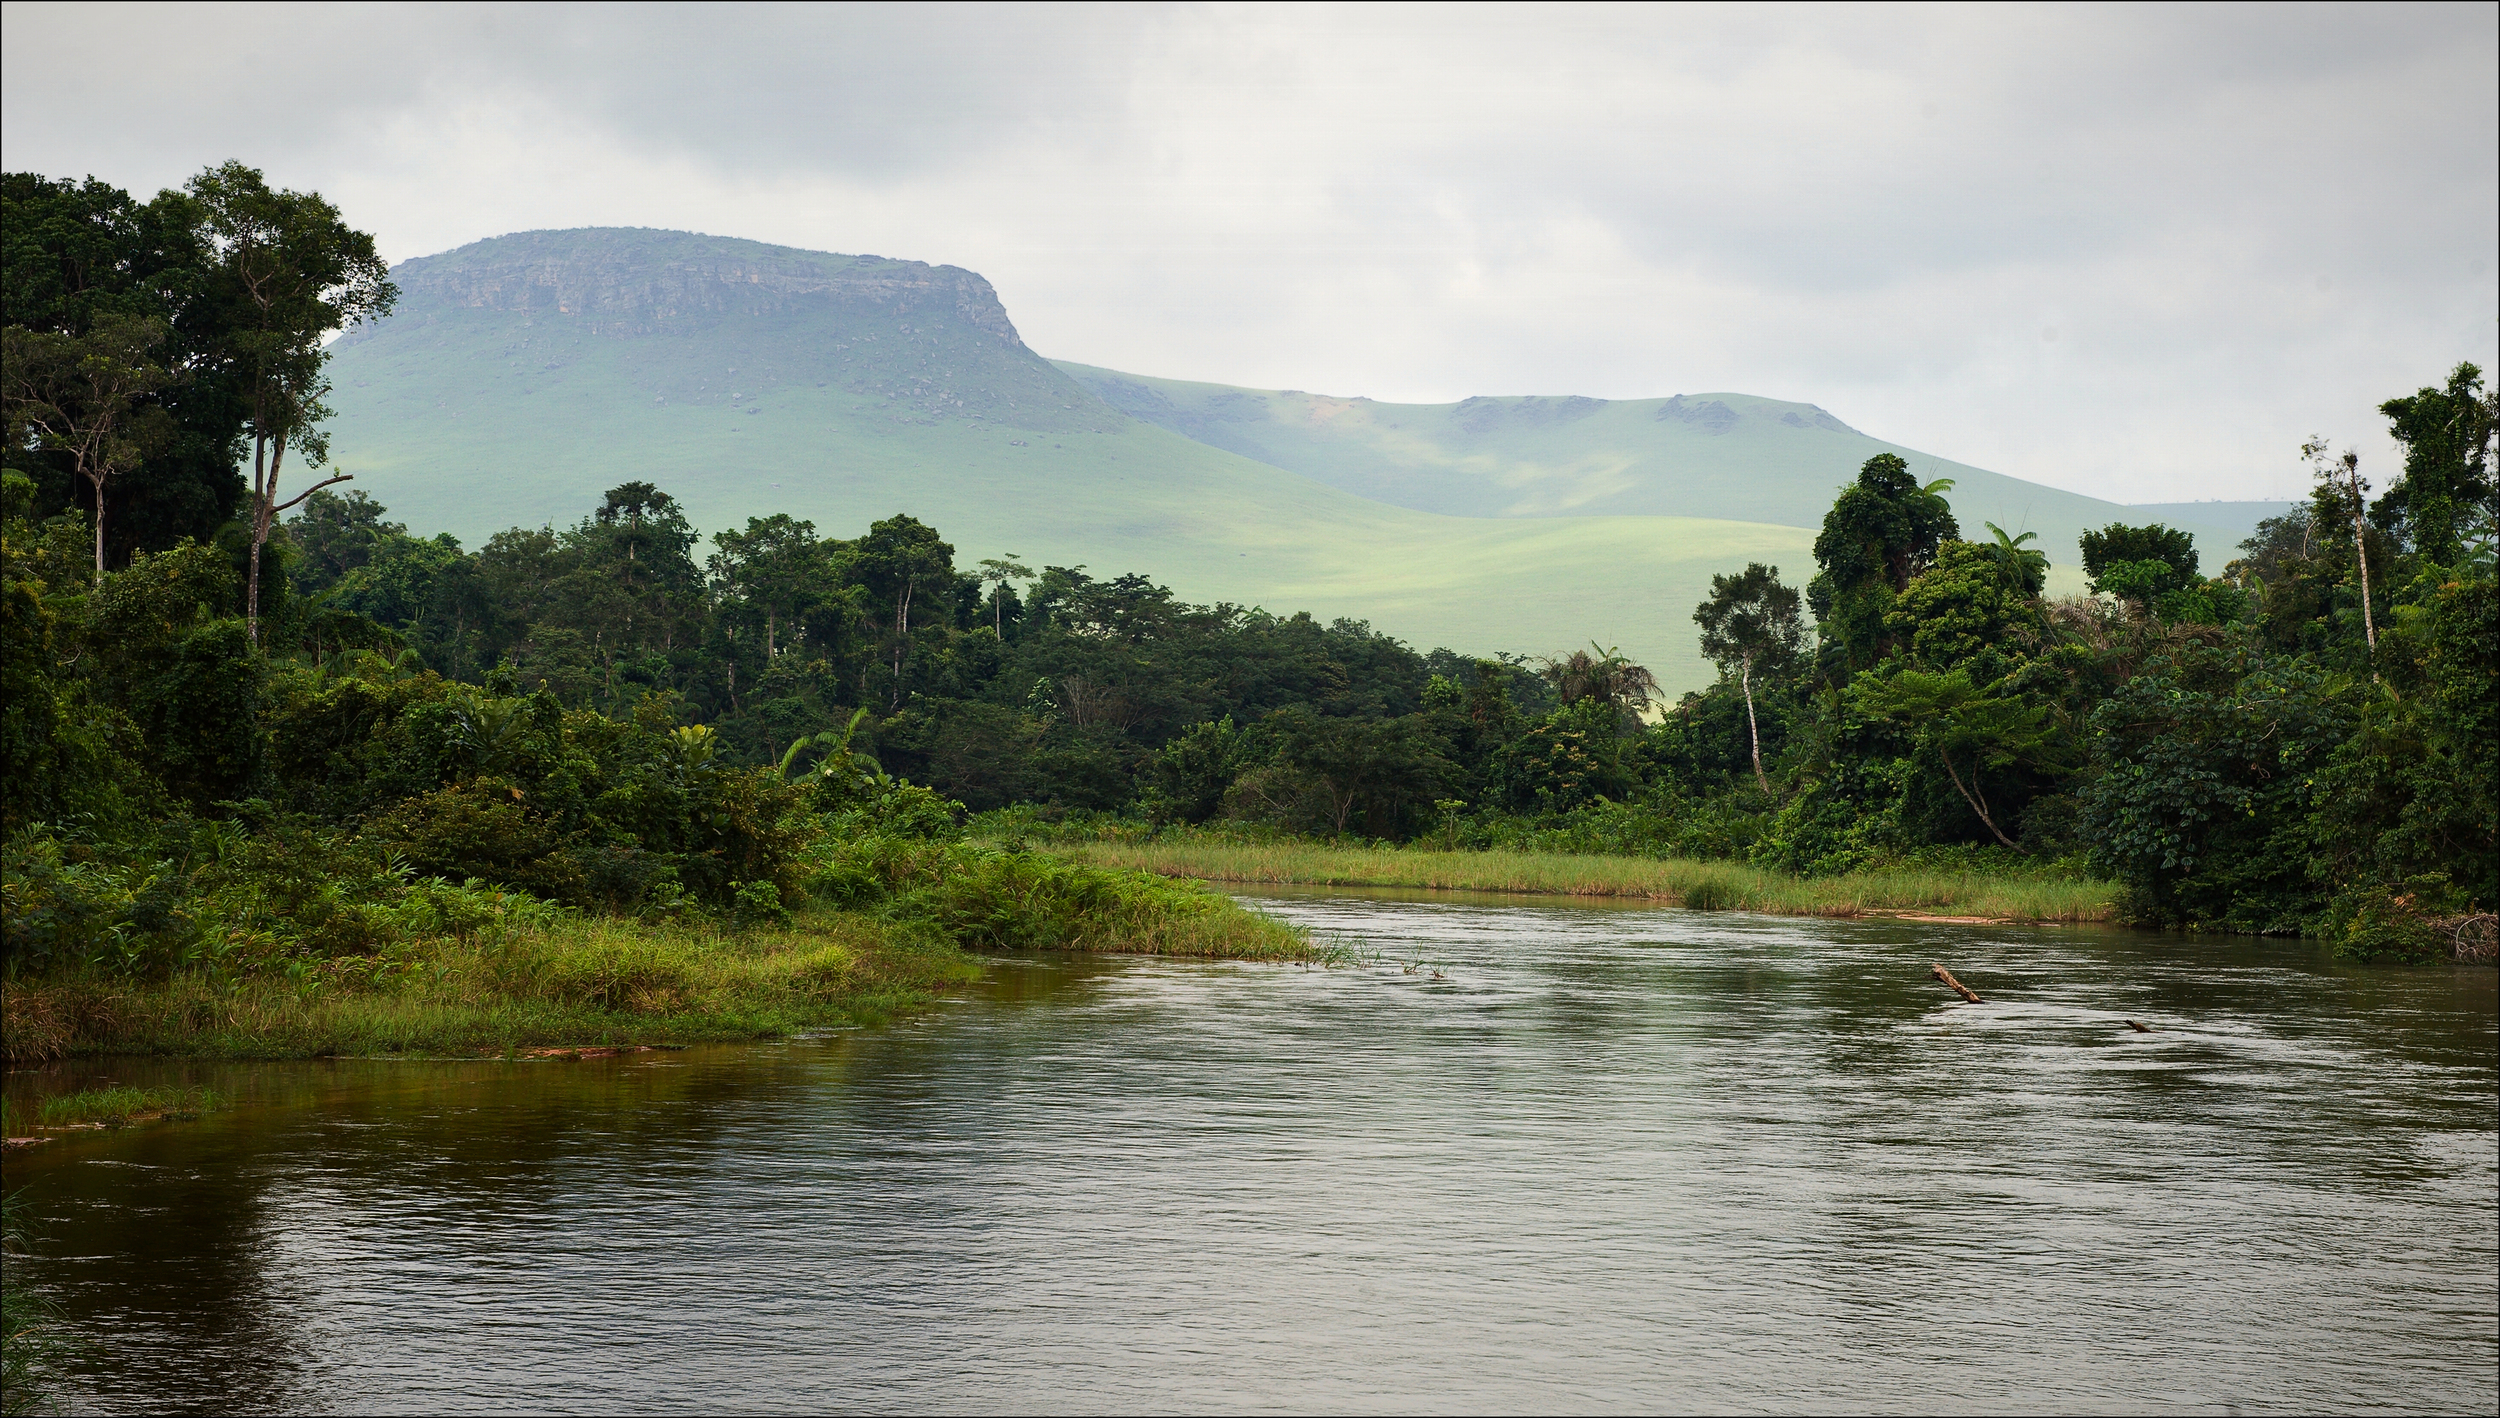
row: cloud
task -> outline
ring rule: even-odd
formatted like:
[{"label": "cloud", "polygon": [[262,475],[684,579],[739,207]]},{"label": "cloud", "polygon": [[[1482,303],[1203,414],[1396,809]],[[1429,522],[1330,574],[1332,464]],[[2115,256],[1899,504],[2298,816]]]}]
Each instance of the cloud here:
[{"label": "cloud", "polygon": [[144,192],[233,155],[337,199],[398,258],[520,228],[608,224],[676,227],[968,265],[993,279],[1030,343],[1049,354],[1147,373],[1423,401],[1516,391],[1627,397],[1732,389],[1811,401],[1878,435],[2056,485],[2137,501],[2295,493],[2299,439],[2325,432],[2392,472],[2372,405],[2467,358],[2493,365],[2500,236],[2500,29],[2490,8],[1725,8],[104,7],[8,5],[0,141],[8,167],[100,176]]}]

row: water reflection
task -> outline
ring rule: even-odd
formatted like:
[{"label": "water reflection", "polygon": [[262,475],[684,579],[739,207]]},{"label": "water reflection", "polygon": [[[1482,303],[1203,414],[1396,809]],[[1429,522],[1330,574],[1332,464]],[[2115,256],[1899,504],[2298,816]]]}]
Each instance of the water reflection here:
[{"label": "water reflection", "polygon": [[[246,1104],[187,1128],[63,1143],[9,1167],[50,1221],[47,1263],[89,1348],[86,1402],[100,1410],[1235,1408],[2315,1409],[2492,1410],[2499,1349],[2493,972],[2346,971],[2302,948],[2125,935],[1277,893],[1267,907],[1380,952],[1357,970],[1073,959],[1006,961],[973,997],[897,1026],[794,1043],[560,1064],[114,1065],[121,1081],[204,1081]],[[1939,958],[1990,998],[1969,1009],[1923,977]]]}]

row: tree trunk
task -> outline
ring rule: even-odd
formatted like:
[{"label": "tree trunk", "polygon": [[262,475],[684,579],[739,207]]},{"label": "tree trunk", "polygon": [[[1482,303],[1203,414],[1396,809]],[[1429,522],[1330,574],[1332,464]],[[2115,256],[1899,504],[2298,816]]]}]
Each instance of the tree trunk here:
[{"label": "tree trunk", "polygon": [[1762,791],[1769,797],[1770,791],[1761,761],[1758,722],[1756,718],[1754,702],[1750,690],[1750,665],[1752,656],[1748,654],[1741,663],[1740,680],[1747,708],[1751,745],[1752,764]]},{"label": "tree trunk", "polygon": [[94,489],[97,506],[94,531],[95,583],[100,587],[106,568],[106,513],[104,480],[90,475],[89,480]]},{"label": "tree trunk", "polygon": [[2356,548],[2363,598],[2366,643],[2371,657],[2375,657],[2375,635],[2364,533],[2364,513],[2366,509],[2357,475],[2357,458],[2347,454],[2346,470],[2350,478],[2355,498],[2354,525]]},{"label": "tree trunk", "polygon": [[916,577],[908,578],[898,605],[898,636],[894,657],[895,682],[891,697],[891,707],[898,709],[903,682],[902,665],[908,644],[910,603],[916,584]]},{"label": "tree trunk", "polygon": [[254,436],[254,482],[252,499],[247,584],[247,638],[256,649],[259,645],[257,608],[259,579],[261,510],[267,500],[267,485],[272,472],[267,455],[268,440],[261,426],[259,412],[256,405]]},{"label": "tree trunk", "polygon": [[1940,748],[1939,755],[1957,789],[2000,843],[2019,852],[2019,846],[1998,828],[1983,801],[1964,785],[1950,759],[1950,755]]}]

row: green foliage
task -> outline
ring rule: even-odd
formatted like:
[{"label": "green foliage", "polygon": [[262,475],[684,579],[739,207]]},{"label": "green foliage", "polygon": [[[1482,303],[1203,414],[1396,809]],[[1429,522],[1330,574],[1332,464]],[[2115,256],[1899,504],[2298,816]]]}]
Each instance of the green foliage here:
[{"label": "green foliage", "polygon": [[2114,523],[2080,538],[2081,560],[2095,594],[2108,594],[2147,609],[2165,594],[2195,584],[2199,562],[2192,535],[2157,523],[2138,528]]},{"label": "green foliage", "polygon": [[[1466,848],[1732,859],[1803,876],[1889,869],[2108,875],[2143,922],[2326,934],[2371,959],[2420,954],[2417,927],[2500,898],[2494,797],[2500,634],[2488,567],[2439,565],[2365,524],[2360,541],[2315,535],[2334,499],[2263,526],[2222,578],[2202,581],[2185,532],[2111,525],[2081,544],[2101,600],[2042,601],[2043,556],[1991,524],[1992,543],[1961,542],[1941,493],[1887,454],[1841,494],[1818,547],[1819,674],[1806,674],[1800,598],[1763,562],[1718,578],[1694,618],[1723,678],[1647,724],[1657,684],[1646,668],[1599,644],[1540,662],[1417,652],[1361,623],[1183,603],[1145,577],[995,563],[966,576],[934,527],[895,516],[846,541],[787,516],[752,519],[698,566],[699,535],[667,492],[628,481],[569,529],[508,530],[477,550],[411,536],[368,499],[319,496],[275,553],[301,598],[269,597],[259,646],[239,616],[247,541],[174,542],[96,580],[81,518],[39,511],[32,477],[6,479],[5,557],[8,969],[139,980],[392,978],[427,938],[508,935],[575,907],[666,926],[782,931],[803,899],[879,914],[906,937],[1004,948],[1079,944],[1125,930],[1177,951],[1281,948],[1200,899],[966,840],[973,808],[991,833],[1127,837],[1167,830],[1259,842],[1298,833]],[[620,944],[548,966],[548,999],[568,1010],[631,1010],[696,989],[696,975]],[[2374,557],[2367,623],[2358,615],[2363,551]]]},{"label": "green foliage", "polygon": [[1807,589],[1827,644],[1841,655],[1839,663],[1852,670],[1875,664],[1892,645],[1884,624],[1894,598],[1931,565],[1941,543],[1959,537],[1958,525],[1941,493],[1950,482],[1921,487],[1898,455],[1884,453],[1866,460],[1854,485],[1844,487],[1825,518],[1813,548],[1820,572]]},{"label": "green foliage", "polygon": [[1963,671],[1983,684],[1999,679],[2017,668],[2018,656],[2008,653],[2010,631],[2027,617],[2026,598],[2009,580],[2000,548],[1960,541],[1942,542],[1930,568],[1911,580],[1885,615],[1885,631],[1913,662],[1937,671]]},{"label": "green foliage", "polygon": [[2319,772],[2349,729],[2348,713],[2327,678],[2310,666],[2243,650],[2195,647],[2162,657],[2092,711],[2097,775],[2078,794],[2093,863],[2129,888],[2133,913],[2149,921],[2252,931],[2300,932],[2318,906],[2308,867],[2310,820]]},{"label": "green foliage", "polygon": [[[1190,726],[1154,754],[1153,765],[1162,800],[1179,820],[1193,824],[1205,822],[1222,810],[1225,796],[1254,757],[1247,736],[1237,731],[1229,715],[1221,719]],[[1449,681],[1436,679],[1433,683],[1447,687]],[[1450,697],[1458,693],[1453,686],[1446,691]]]},{"label": "green foliage", "polygon": [[2416,549],[2433,565],[2451,569],[2464,564],[2468,536],[2479,536],[2487,547],[2500,517],[2500,480],[2495,480],[2493,462],[2496,397],[2484,390],[2481,369],[2461,361],[2442,388],[2422,387],[2415,395],[2386,401],[2379,409],[2390,421],[2390,433],[2405,449],[2405,471],[2373,508],[2374,520],[2406,531]]}]

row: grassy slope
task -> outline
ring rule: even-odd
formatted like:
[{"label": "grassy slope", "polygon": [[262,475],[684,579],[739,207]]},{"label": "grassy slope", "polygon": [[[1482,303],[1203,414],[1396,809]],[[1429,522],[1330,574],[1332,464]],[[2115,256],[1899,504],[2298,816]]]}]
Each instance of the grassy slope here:
[{"label": "grassy slope", "polygon": [[1451,852],[1414,848],[1344,848],[1302,843],[1260,845],[1095,842],[1054,845],[1047,850],[1094,864],[1150,871],[1167,876],[1243,884],[1399,887],[1522,894],[1642,898],[1663,903],[1792,915],[1846,917],[1874,913],[1924,913],[1995,920],[2097,923],[2113,919],[2113,887],[2107,882],[2054,879],[2004,879],[1934,871],[1869,872],[1834,878],[1795,878],[1735,863],[1516,852]]},{"label": "grassy slope", "polygon": [[[1029,562],[1152,575],[1188,598],[1365,619],[1418,645],[1544,654],[1596,639],[1652,665],[1672,692],[1709,682],[1688,621],[1712,574],[1765,559],[1801,581],[1828,496],[1880,444],[1805,406],[1731,395],[1640,401],[1508,399],[1419,407],[1193,385],[1053,364],[993,334],[952,290],[907,297],[773,295],[772,280],[965,278],[907,262],[833,256],[679,233],[604,230],[505,237],[404,266],[402,313],[334,349],[335,460],[416,532],[450,531],[471,545],[503,527],[577,519],[607,486],[642,478],[673,492],[708,531],[787,511],[840,536],[901,511],[937,526],[969,561],[1012,551]],[[1972,533],[1983,519],[2042,529],[2057,590],[2077,589],[2072,535],[2127,510],[1902,450],[1923,475],[1960,477],[1953,499]],[[1064,370],[1082,375],[1150,423],[1115,412]]]},{"label": "grassy slope", "polygon": [[[2072,573],[2079,533],[2115,521],[2151,521],[2144,511],[1988,472],[1863,435],[1812,406],[1726,392],[1625,401],[1523,397],[1474,399],[1455,405],[1410,405],[1159,379],[1062,362],[1060,367],[1117,409],[1212,444],[1390,505],[1471,517],[1681,515],[1817,527],[1835,489],[1876,452],[1897,452],[1923,480],[1947,476],[1957,481],[1950,498],[1968,536],[1985,537],[1984,522],[2037,532],[2054,565]],[[2221,505],[2207,517],[2186,504],[2161,510],[2191,532],[2216,570],[2255,520],[2241,504]]]},{"label": "grassy slope", "polygon": [[450,530],[470,544],[505,526],[577,519],[607,486],[647,478],[681,498],[698,526],[715,530],[779,510],[815,520],[824,534],[855,535],[871,520],[905,511],[940,528],[963,561],[1015,551],[1034,564],[1085,564],[1100,576],[1140,570],[1190,598],[1359,617],[1421,646],[1547,653],[1598,638],[1652,665],[1673,688],[1699,686],[1712,676],[1694,650],[1688,616],[1714,574],[1753,558],[1807,565],[1811,535],[1797,528],[1670,517],[1501,520],[1432,516],[1369,501],[1118,416],[1065,384],[1072,407],[1008,423],[934,418],[846,384],[806,330],[755,324],[688,337],[600,338],[494,311],[445,311],[344,346],[335,357],[334,458],[416,531]]}]

